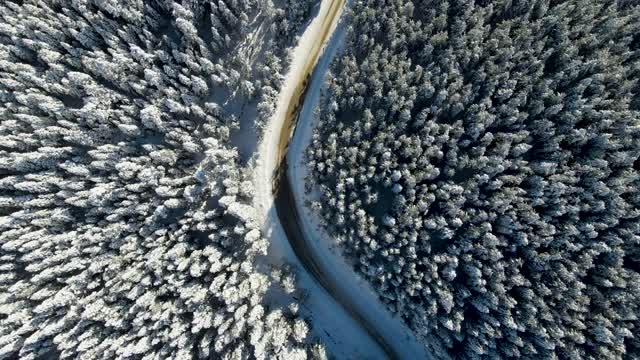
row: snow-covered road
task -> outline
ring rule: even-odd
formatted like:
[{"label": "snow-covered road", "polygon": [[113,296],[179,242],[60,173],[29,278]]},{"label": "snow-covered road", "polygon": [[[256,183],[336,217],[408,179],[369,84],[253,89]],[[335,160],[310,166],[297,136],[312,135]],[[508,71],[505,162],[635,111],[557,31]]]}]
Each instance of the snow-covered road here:
[{"label": "snow-covered road", "polygon": [[387,357],[379,345],[321,285],[304,267],[294,252],[281,224],[274,205],[273,188],[273,177],[284,155],[281,146],[282,133],[288,133],[293,122],[289,114],[296,111],[303,96],[307,78],[311,74],[324,45],[335,28],[343,8],[344,0],[323,0],[317,13],[300,38],[297,46],[293,51],[290,65],[280,92],[276,110],[266,127],[262,140],[258,146],[254,172],[255,204],[263,223],[263,234],[270,240],[269,259],[275,265],[287,263],[297,268],[297,276],[298,286],[307,290],[308,296],[300,310],[302,315],[311,319],[313,336],[320,338],[334,356],[340,359],[383,359]]},{"label": "snow-covered road", "polygon": [[[312,320],[315,335],[321,337],[335,356],[339,358],[362,358],[371,359],[386,358],[421,359],[428,358],[423,346],[419,344],[398,318],[392,317],[365,282],[358,278],[337,252],[330,251],[332,241],[319,229],[314,227],[302,204],[304,191],[303,178],[305,170],[300,164],[303,154],[312,132],[313,109],[317,104],[324,77],[330,62],[342,42],[346,32],[343,24],[338,23],[345,0],[323,0],[317,15],[305,31],[293,53],[292,62],[281,91],[276,111],[269,123],[259,148],[254,176],[257,198],[256,205],[263,217],[265,234],[271,240],[270,257],[296,265],[299,270],[299,285],[310,292],[305,307]],[[287,147],[300,110],[300,123],[289,152],[294,166],[286,167]],[[277,169],[279,177],[274,179]],[[276,203],[273,196],[276,192]]]}]

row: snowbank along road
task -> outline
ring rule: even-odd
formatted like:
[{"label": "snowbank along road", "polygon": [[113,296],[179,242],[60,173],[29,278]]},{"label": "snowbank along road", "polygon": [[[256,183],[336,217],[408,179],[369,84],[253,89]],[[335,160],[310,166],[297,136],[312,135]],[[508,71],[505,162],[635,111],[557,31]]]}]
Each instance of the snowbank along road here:
[{"label": "snowbank along road", "polygon": [[326,43],[335,28],[342,10],[345,4],[345,0],[332,0],[330,5],[322,20],[321,26],[310,48],[305,62],[297,76],[298,80],[293,91],[290,95],[283,122],[280,129],[272,187],[278,217],[294,252],[306,270],[353,318],[362,328],[383,350],[389,358],[399,358],[393,348],[371,323],[360,312],[345,289],[337,284],[339,280],[329,275],[316,260],[313,252],[309,247],[308,240],[301,229],[301,224],[294,197],[286,172],[287,166],[287,150],[291,137],[294,132],[300,109],[311,75]]}]

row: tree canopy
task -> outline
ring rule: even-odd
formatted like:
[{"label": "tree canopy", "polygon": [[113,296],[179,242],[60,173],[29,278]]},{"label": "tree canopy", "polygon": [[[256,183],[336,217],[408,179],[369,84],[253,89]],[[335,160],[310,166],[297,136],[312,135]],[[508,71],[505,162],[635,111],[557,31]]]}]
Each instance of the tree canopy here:
[{"label": "tree canopy", "polygon": [[640,357],[638,336],[640,309],[640,96],[640,7],[636,1],[579,1],[362,0],[354,2],[348,41],[341,56],[333,63],[313,140],[307,151],[311,182],[321,194],[314,204],[326,221],[326,226],[353,262],[354,269],[368,279],[391,311],[397,312],[440,358],[522,358],[615,359]]}]

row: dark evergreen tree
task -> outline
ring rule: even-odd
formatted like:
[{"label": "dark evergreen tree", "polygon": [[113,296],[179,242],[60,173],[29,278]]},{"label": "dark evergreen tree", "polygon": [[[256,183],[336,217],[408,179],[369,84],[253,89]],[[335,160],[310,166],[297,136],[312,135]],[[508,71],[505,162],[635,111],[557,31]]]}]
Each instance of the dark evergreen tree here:
[{"label": "dark evergreen tree", "polygon": [[318,209],[358,271],[370,281],[391,310],[398,313],[439,357],[476,358],[520,358],[616,359],[640,357],[637,337],[640,313],[640,147],[639,64],[640,5],[634,1],[570,1],[356,0],[351,13],[351,29],[344,53],[333,65],[333,77],[328,80],[318,126],[308,153],[312,181],[321,189]]}]

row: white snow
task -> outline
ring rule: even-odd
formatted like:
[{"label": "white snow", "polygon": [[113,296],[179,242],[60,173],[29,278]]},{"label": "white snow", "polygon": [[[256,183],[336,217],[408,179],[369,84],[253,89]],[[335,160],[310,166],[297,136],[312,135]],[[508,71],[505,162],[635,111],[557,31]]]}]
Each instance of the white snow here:
[{"label": "white snow", "polygon": [[[272,177],[278,161],[277,147],[281,128],[284,122],[288,102],[300,80],[300,74],[316,38],[321,29],[321,23],[328,11],[331,0],[323,0],[317,14],[300,38],[298,46],[294,49],[291,64],[281,90],[275,114],[266,126],[262,142],[259,144],[254,173],[255,205],[263,222],[263,235],[270,241],[269,260],[274,264],[288,263],[297,268],[297,276],[298,286],[304,288],[308,293],[307,299],[300,308],[300,313],[309,319],[312,326],[312,335],[321,339],[331,354],[340,359],[385,359],[384,352],[359,326],[330,295],[307,274],[295,255],[281,226],[273,203],[272,188]],[[331,38],[328,48],[333,50],[343,37],[343,29]],[[331,50],[321,57],[320,62],[329,63]]]}]

